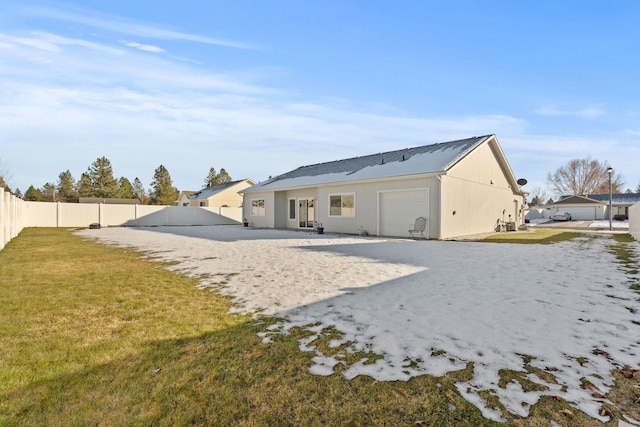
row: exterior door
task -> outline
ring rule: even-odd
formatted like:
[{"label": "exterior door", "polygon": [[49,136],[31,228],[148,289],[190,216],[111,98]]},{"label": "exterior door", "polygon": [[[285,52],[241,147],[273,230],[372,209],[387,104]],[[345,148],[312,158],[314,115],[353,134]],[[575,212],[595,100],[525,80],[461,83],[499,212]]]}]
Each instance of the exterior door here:
[{"label": "exterior door", "polygon": [[313,228],[315,221],[315,206],[314,199],[299,199],[298,204],[298,208],[299,228]]}]

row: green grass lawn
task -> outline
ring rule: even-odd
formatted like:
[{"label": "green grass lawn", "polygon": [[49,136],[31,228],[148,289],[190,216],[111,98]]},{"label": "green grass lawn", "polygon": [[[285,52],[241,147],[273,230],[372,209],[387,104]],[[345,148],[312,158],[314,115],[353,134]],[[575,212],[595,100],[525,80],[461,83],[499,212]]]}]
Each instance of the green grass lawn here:
[{"label": "green grass lawn", "polygon": [[[389,426],[478,426],[495,424],[483,418],[478,410],[458,395],[453,384],[470,378],[472,366],[442,378],[423,376],[404,382],[377,382],[364,376],[348,381],[338,374],[324,378],[307,373],[313,354],[298,351],[299,333],[275,338],[275,343],[263,344],[257,335],[272,321],[228,314],[229,302],[215,293],[196,289],[196,280],[171,272],[131,250],[109,247],[78,237],[68,229],[26,229],[0,252],[0,426],[148,426],[152,425],[315,426],[341,425],[352,426],[384,425]],[[562,425],[601,425],[563,403],[547,397],[534,407],[528,419],[513,418],[508,425],[548,426],[551,419]],[[625,400],[632,391],[620,390]]]}]

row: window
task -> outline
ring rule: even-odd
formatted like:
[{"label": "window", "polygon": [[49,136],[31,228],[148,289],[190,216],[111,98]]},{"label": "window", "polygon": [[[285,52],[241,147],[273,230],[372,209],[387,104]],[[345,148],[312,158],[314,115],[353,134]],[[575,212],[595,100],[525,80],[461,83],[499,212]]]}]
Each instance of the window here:
[{"label": "window", "polygon": [[351,194],[345,194],[329,195],[329,216],[354,217],[355,215],[355,196],[352,192]]},{"label": "window", "polygon": [[289,220],[295,220],[296,218],[296,199],[289,199],[289,214],[288,216]]},{"label": "window", "polygon": [[251,201],[251,216],[265,216],[265,200],[263,199],[256,199]]},{"label": "window", "polygon": [[202,207],[205,207],[206,206],[206,202],[202,201],[198,204]]}]

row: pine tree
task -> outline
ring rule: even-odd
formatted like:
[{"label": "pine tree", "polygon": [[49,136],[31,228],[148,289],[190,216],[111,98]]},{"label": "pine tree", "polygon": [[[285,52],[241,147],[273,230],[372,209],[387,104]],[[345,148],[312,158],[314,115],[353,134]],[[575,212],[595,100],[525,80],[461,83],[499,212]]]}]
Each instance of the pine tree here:
[{"label": "pine tree", "polygon": [[171,177],[167,169],[161,164],[155,171],[150,193],[151,202],[150,203],[154,205],[174,205],[177,199],[179,192],[173,185]]},{"label": "pine tree", "polygon": [[65,202],[69,202],[73,203],[78,202],[78,194],[76,190],[76,184],[74,179],[72,175],[69,170],[67,170],[59,174],[59,179],[57,187],[57,201]]},{"label": "pine tree", "polygon": [[227,183],[232,182],[232,178],[231,177],[226,171],[224,168],[221,168],[220,172],[218,175],[218,184],[223,184]]},{"label": "pine tree", "polygon": [[232,178],[226,171],[223,167],[220,171],[221,172],[217,173],[215,168],[211,167],[208,175],[205,179],[205,187],[207,187],[232,182]]},{"label": "pine tree", "polygon": [[218,175],[215,168],[211,167],[208,176],[205,178],[204,183],[204,188],[209,187],[217,184]]},{"label": "pine tree", "polygon": [[41,190],[34,188],[32,184],[27,190],[25,193],[24,200],[27,201],[43,201],[44,197]]},{"label": "pine tree", "polygon": [[132,191],[133,191],[133,196],[138,199],[142,205],[148,204],[149,198],[145,189],[143,185],[138,177],[137,176],[134,180]]},{"label": "pine tree", "polygon": [[55,185],[52,183],[46,183],[41,190],[41,192],[43,197],[42,201],[49,202],[58,202],[57,198],[56,189]]},{"label": "pine tree", "polygon": [[121,198],[134,198],[134,193],[133,188],[131,183],[127,178],[123,177],[121,177],[118,181],[118,188],[119,186],[118,197]]},{"label": "pine tree", "polygon": [[114,178],[111,163],[106,157],[101,157],[95,160],[84,175],[82,175],[78,188],[79,196],[84,197],[113,198],[118,196],[118,181]]},{"label": "pine tree", "polygon": [[94,197],[94,191],[90,176],[89,177],[88,171],[82,174],[80,179],[77,184],[77,193],[79,197]]}]

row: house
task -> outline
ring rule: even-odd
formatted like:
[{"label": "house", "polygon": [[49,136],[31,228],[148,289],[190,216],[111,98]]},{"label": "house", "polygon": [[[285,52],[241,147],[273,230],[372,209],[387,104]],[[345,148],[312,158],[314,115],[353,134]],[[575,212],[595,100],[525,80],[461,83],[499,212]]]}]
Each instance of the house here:
[{"label": "house", "polygon": [[425,236],[434,239],[447,239],[496,231],[497,225],[507,223],[514,229],[524,223],[525,193],[520,188],[495,135],[489,135],[417,147],[301,167],[258,184],[244,191],[243,217],[254,227],[290,229],[312,229],[321,223],[326,232],[407,237],[418,216],[427,218]]},{"label": "house", "polygon": [[[562,196],[558,201],[550,205],[551,215],[559,211],[565,211],[570,213],[573,220],[584,220],[588,221],[609,219],[609,194],[590,194],[586,195]],[[611,194],[611,200],[612,214],[614,218],[618,215],[622,218],[628,218],[629,212],[629,208],[634,204],[640,201],[640,193],[623,193],[621,194]]]},{"label": "house", "polygon": [[243,198],[240,192],[256,184],[250,179],[244,179],[227,183],[210,186],[192,194],[187,197],[189,203],[188,206],[213,207],[241,207],[243,202]]},{"label": "house", "polygon": [[176,202],[176,206],[189,206],[190,204],[188,197],[196,193],[198,191],[182,190],[184,191],[180,191],[178,198]]}]

